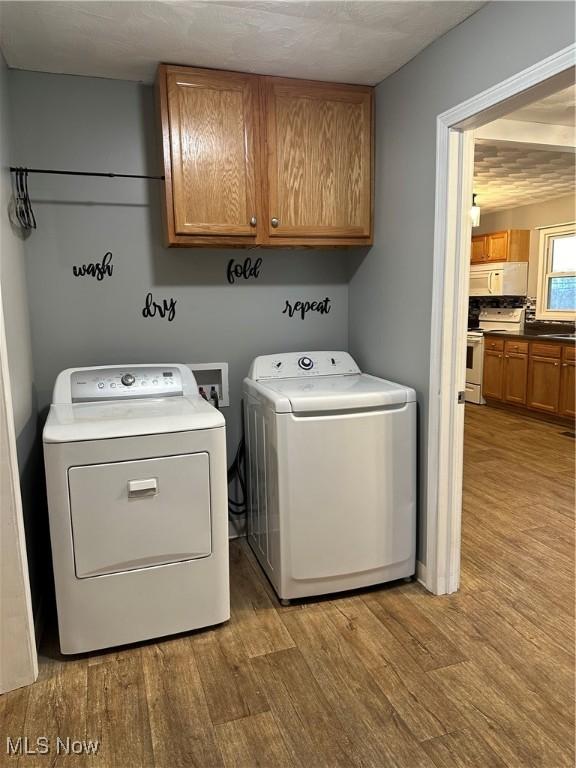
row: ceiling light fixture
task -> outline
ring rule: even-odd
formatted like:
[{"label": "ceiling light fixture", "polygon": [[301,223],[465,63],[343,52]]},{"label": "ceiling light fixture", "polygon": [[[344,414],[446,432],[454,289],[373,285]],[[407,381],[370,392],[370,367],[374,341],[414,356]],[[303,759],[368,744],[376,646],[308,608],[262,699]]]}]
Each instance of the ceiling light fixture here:
[{"label": "ceiling light fixture", "polygon": [[473,203],[470,212],[472,227],[478,227],[480,223],[480,215],[481,211],[480,207],[476,203],[476,199],[477,195],[473,193]]}]

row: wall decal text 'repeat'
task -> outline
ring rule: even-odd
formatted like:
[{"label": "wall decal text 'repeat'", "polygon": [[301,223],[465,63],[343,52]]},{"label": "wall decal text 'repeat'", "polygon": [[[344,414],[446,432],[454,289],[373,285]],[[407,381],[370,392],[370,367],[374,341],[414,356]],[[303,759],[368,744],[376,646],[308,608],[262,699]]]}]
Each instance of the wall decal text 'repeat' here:
[{"label": "wall decal text 'repeat'", "polygon": [[91,263],[78,266],[73,266],[73,275],[76,277],[95,277],[98,281],[102,281],[107,276],[112,276],[114,266],[112,262],[113,253],[107,252],[103,257],[101,262]]},{"label": "wall decal text 'repeat'", "polygon": [[142,316],[145,318],[155,317],[156,315],[161,318],[165,318],[171,323],[175,318],[177,300],[173,298],[167,299],[163,299],[161,304],[153,300],[153,295],[150,291],[146,297],[144,308],[142,310]]},{"label": "wall decal text 'repeat'", "polygon": [[286,314],[290,317],[299,316],[302,320],[310,312],[314,312],[320,314],[328,314],[331,310],[331,299],[327,297],[325,299],[318,301],[297,301],[293,304],[287,299],[282,314]]},{"label": "wall decal text 'repeat'", "polygon": [[233,258],[228,262],[227,269],[227,279],[230,284],[234,284],[237,278],[246,280],[251,279],[257,279],[259,276],[260,270],[262,263],[262,258],[257,258],[253,264],[250,257],[247,257],[243,263],[236,263]]}]

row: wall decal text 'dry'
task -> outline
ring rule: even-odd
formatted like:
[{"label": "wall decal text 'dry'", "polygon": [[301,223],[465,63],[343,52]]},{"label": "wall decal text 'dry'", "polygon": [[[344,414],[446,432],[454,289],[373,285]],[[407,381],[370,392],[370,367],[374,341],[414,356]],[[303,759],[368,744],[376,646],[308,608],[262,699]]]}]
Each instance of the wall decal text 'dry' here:
[{"label": "wall decal text 'dry'", "polygon": [[308,313],[312,312],[320,314],[328,314],[331,310],[331,299],[327,297],[325,299],[318,301],[297,301],[293,304],[287,299],[282,314],[286,314],[290,317],[296,316],[304,319]]},{"label": "wall decal text 'dry'", "polygon": [[111,277],[113,272],[114,266],[112,263],[113,254],[111,252],[107,252],[103,257],[101,262],[91,263],[78,266],[73,266],[73,275],[76,277],[95,277],[97,281],[101,281],[107,276]]},{"label": "wall decal text 'dry'", "polygon": [[144,308],[142,310],[142,316],[145,318],[149,318],[157,316],[161,318],[165,318],[171,323],[175,318],[177,300],[173,298],[167,299],[163,299],[161,303],[155,301],[151,292],[149,292],[146,297]]},{"label": "wall decal text 'dry'", "polygon": [[253,264],[250,257],[247,257],[243,263],[236,263],[233,258],[228,262],[227,269],[227,278],[229,284],[234,284],[238,278],[246,280],[251,279],[257,279],[259,276],[260,270],[262,263],[262,258],[257,258]]}]

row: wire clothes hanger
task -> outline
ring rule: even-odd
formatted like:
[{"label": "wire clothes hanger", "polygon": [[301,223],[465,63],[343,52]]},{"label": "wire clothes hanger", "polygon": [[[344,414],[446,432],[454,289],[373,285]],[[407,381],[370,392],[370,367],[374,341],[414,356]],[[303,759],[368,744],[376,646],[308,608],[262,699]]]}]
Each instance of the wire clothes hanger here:
[{"label": "wire clothes hanger", "polygon": [[29,197],[27,180],[28,176],[28,172],[22,168],[14,168],[16,189],[15,202],[15,214],[18,221],[22,228],[26,230],[36,229],[37,225]]},{"label": "wire clothes hanger", "polygon": [[48,169],[33,169],[22,167],[10,167],[10,172],[15,174],[15,215],[21,227],[26,230],[36,229],[37,226],[28,191],[28,173],[35,173],[57,175],[92,177],[137,179],[152,180],[164,180],[165,176],[146,175],[104,172],[91,172]]}]

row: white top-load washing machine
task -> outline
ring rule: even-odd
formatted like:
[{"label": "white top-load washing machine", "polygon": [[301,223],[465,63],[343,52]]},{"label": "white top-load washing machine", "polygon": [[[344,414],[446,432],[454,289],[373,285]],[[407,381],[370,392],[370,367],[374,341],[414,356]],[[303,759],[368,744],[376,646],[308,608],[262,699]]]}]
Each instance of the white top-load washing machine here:
[{"label": "white top-load washing machine", "polygon": [[56,379],[53,400],[43,434],[52,550],[61,649],[63,653],[77,653],[158,637],[220,623],[229,618],[227,479],[224,418],[220,412],[199,396],[193,373],[184,365],[132,365],[64,370]]},{"label": "white top-load washing machine", "polygon": [[344,352],[307,352],[256,357],[244,382],[245,433],[249,495],[248,516],[248,538],[252,548],[280,598],[284,600],[353,589],[413,575],[415,571],[416,507],[416,397],[413,389],[362,373],[350,355]]}]

